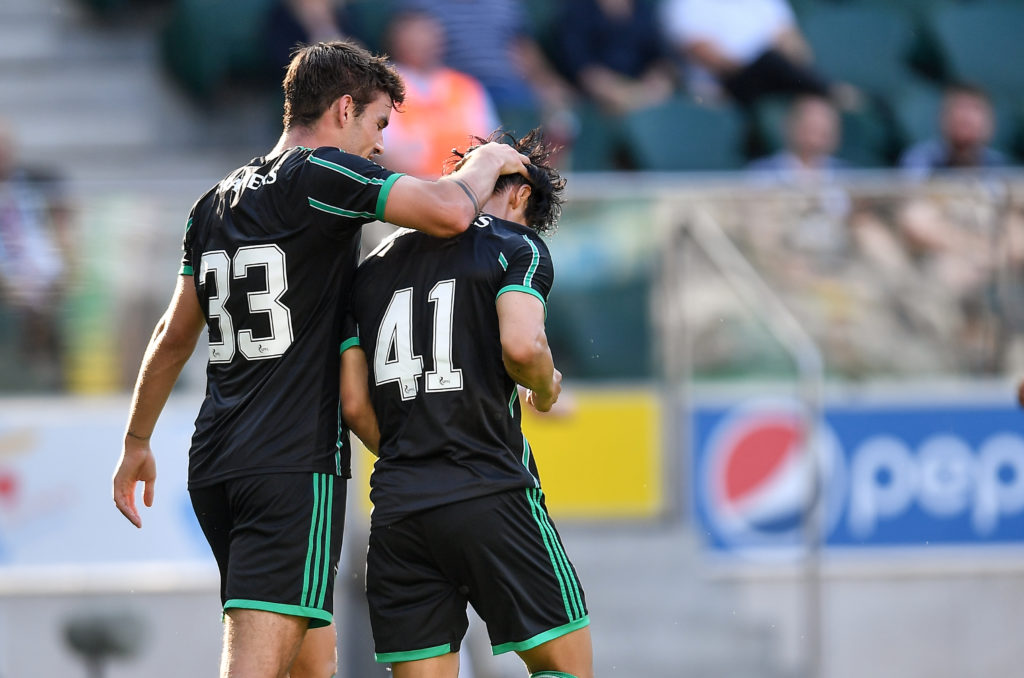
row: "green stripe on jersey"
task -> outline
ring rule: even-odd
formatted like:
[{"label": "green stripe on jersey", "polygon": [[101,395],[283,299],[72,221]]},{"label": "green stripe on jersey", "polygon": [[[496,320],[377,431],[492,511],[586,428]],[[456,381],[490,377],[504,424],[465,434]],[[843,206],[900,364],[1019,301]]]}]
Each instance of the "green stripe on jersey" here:
[{"label": "green stripe on jersey", "polygon": [[405,175],[401,173],[396,173],[388,177],[379,190],[378,197],[375,208],[375,218],[380,221],[385,221],[384,216],[385,207],[391,190],[394,184],[400,177]]},{"label": "green stripe on jersey", "polygon": [[502,266],[503,270],[507,270],[508,266],[508,262],[503,253],[499,253],[498,258],[498,263]]},{"label": "green stripe on jersey", "polygon": [[308,197],[308,202],[311,207],[327,213],[350,218],[363,218],[374,219],[376,215],[365,212],[358,212],[347,210],[321,202],[311,197]]},{"label": "green stripe on jersey", "polygon": [[313,164],[332,170],[358,182],[365,185],[370,184],[379,185],[384,183],[384,180],[378,178],[366,177],[348,168],[343,166],[312,155],[310,155],[307,160]]},{"label": "green stripe on jersey", "polygon": [[509,403],[509,408],[510,416],[514,417],[514,406],[518,392],[518,388],[515,386],[510,396]]},{"label": "green stripe on jersey", "polygon": [[524,278],[523,285],[527,287],[531,286],[533,277],[539,264],[540,254],[538,249],[529,237],[523,234],[523,238],[530,246],[533,253],[531,264]]}]

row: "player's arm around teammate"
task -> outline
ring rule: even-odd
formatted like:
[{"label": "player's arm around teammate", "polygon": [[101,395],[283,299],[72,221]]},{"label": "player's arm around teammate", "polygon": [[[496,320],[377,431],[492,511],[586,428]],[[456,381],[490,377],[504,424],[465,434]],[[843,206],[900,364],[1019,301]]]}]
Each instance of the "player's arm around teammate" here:
[{"label": "player's arm around teammate", "polygon": [[373,409],[368,388],[368,365],[364,351],[355,343],[342,347],[340,386],[343,420],[370,452],[376,455],[379,447],[380,435],[377,418]]}]

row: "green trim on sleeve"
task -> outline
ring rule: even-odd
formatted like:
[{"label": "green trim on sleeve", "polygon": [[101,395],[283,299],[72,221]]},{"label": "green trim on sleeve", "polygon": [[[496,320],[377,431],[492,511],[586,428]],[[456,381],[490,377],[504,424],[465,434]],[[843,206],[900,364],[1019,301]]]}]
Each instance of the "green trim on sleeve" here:
[{"label": "green trim on sleeve", "polygon": [[499,290],[496,295],[495,299],[507,292],[520,292],[532,295],[541,301],[544,307],[545,320],[547,316],[547,306],[546,301],[540,292],[530,287],[519,285],[507,285]]},{"label": "green trim on sleeve", "polygon": [[224,603],[224,610],[233,609],[249,609],[258,610],[293,616],[310,618],[309,628],[320,628],[330,625],[333,621],[332,615],[324,610],[304,606],[240,599],[231,599]]},{"label": "green trim on sleeve", "polygon": [[411,651],[383,653],[375,653],[375,661],[379,663],[386,663],[411,661],[430,658],[447,654],[452,652],[451,643]]},{"label": "green trim on sleeve", "polygon": [[194,271],[193,266],[183,265],[180,271],[180,275],[187,275],[189,276],[194,275]]},{"label": "green trim on sleeve", "polygon": [[588,626],[590,622],[588,615],[570,623],[547,631],[521,642],[511,642],[498,645],[492,647],[492,654],[497,655],[512,651],[520,652],[532,649],[544,643],[562,636],[566,635],[571,632]]},{"label": "green trim on sleeve", "polygon": [[388,197],[391,189],[396,181],[405,174],[402,173],[395,173],[388,177],[381,187],[378,196],[375,212],[376,219],[380,221],[385,221],[384,217],[384,213]]},{"label": "green trim on sleeve", "polygon": [[307,199],[310,206],[317,210],[336,215],[351,218],[365,218],[372,219],[375,215],[365,212],[359,212],[347,210],[321,202],[309,196]]},{"label": "green trim on sleeve", "polygon": [[308,158],[309,162],[339,173],[364,185],[371,184],[381,184],[385,181],[375,178],[366,177],[348,168],[315,156],[311,154]]},{"label": "green trim on sleeve", "polygon": [[350,348],[360,346],[360,341],[359,337],[351,337],[343,342],[340,347],[339,354],[343,353]]}]

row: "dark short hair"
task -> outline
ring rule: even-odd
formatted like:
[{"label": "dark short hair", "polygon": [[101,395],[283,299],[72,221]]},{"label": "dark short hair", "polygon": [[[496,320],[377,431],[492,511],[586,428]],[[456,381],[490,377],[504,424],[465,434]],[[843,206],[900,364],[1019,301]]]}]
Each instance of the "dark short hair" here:
[{"label": "dark short hair", "polygon": [[[535,128],[519,139],[509,132],[499,129],[492,133],[487,139],[474,137],[475,143],[500,142],[507,143],[531,160],[527,167],[529,179],[520,174],[509,174],[500,176],[496,182],[493,194],[499,194],[511,187],[531,185],[531,193],[528,199],[525,213],[526,225],[539,234],[551,233],[556,229],[564,199],[562,195],[567,180],[550,164],[550,157],[559,149],[547,143],[539,128]],[[473,146],[465,152],[467,156],[478,146]]]},{"label": "dark short hair", "polygon": [[988,92],[981,86],[974,83],[962,81],[954,81],[946,86],[944,90],[944,96],[947,98],[954,96],[968,96],[985,102],[991,104],[991,98]]},{"label": "dark short hair", "polygon": [[386,56],[374,56],[365,49],[349,41],[332,41],[300,46],[294,51],[283,82],[285,98],[283,124],[286,131],[296,126],[305,127],[313,125],[334,101],[346,94],[352,96],[356,115],[361,115],[366,106],[381,93],[387,94],[395,106],[404,102],[405,86],[394,67],[389,64]]}]

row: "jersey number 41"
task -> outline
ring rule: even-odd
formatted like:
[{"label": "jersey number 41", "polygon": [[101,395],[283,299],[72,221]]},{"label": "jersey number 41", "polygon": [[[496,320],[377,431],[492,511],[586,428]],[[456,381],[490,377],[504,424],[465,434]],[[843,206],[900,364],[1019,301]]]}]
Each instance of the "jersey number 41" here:
[{"label": "jersey number 41", "polygon": [[[374,356],[374,368],[375,382],[378,386],[393,382],[397,382],[402,400],[410,400],[416,396],[418,389],[417,379],[423,374],[423,359],[413,353],[413,288],[405,288],[394,292],[379,327]],[[428,295],[428,299],[434,306],[432,352],[434,369],[426,374],[425,387],[426,392],[457,391],[463,389],[462,371],[452,366],[452,329],[456,280],[450,279],[436,283]]]}]

